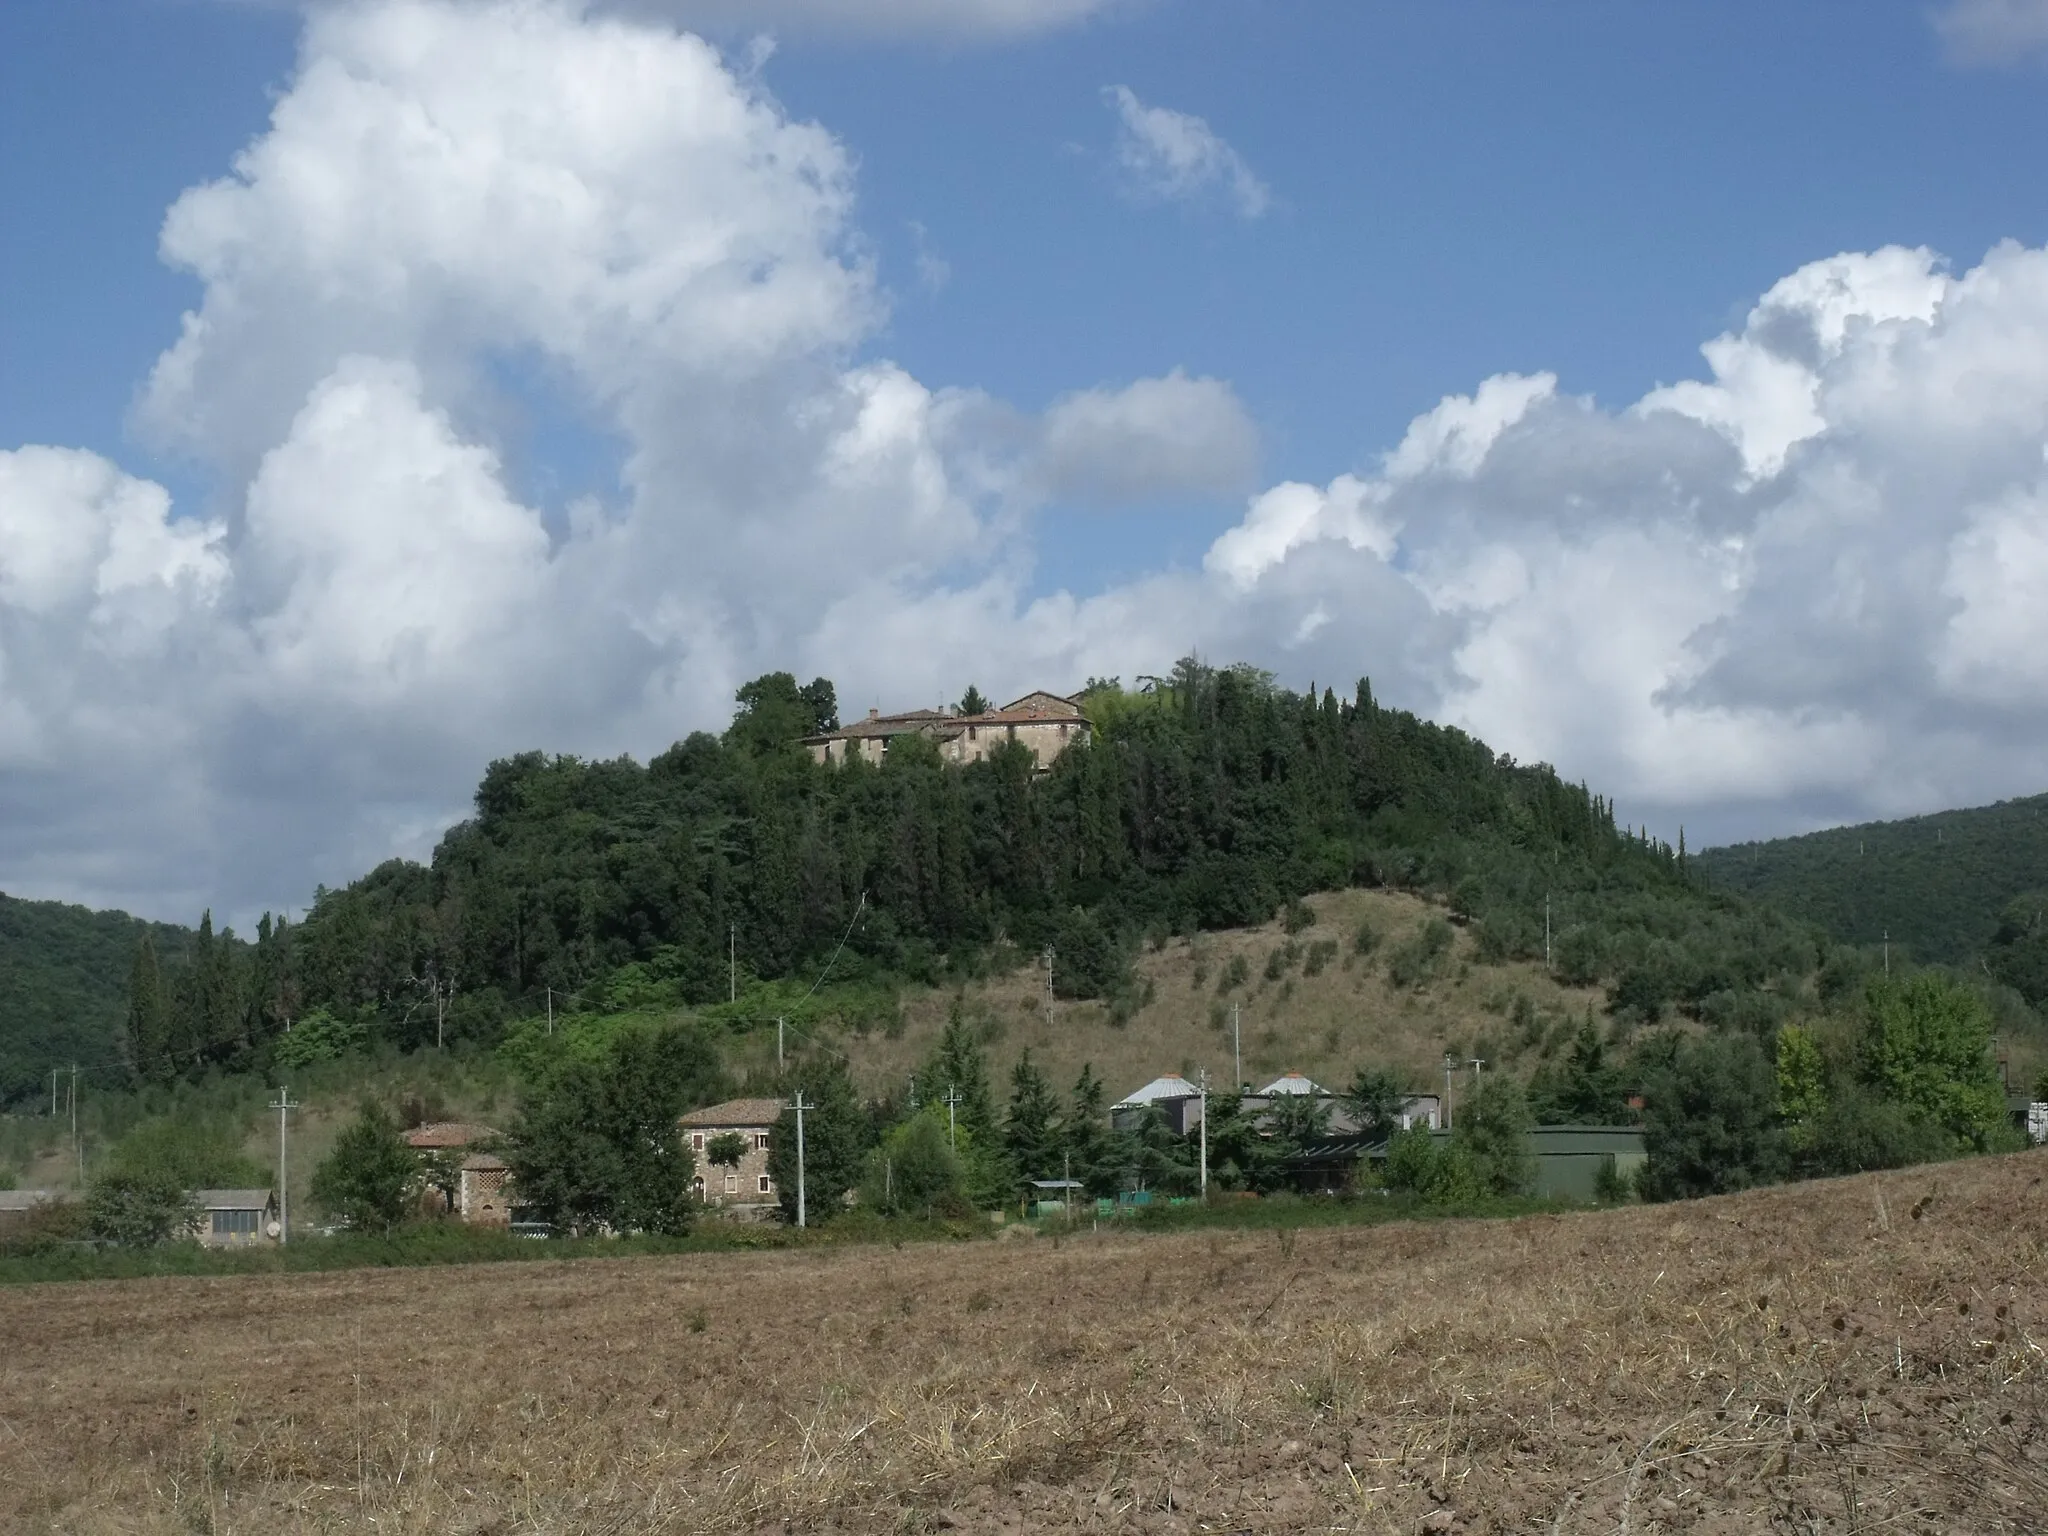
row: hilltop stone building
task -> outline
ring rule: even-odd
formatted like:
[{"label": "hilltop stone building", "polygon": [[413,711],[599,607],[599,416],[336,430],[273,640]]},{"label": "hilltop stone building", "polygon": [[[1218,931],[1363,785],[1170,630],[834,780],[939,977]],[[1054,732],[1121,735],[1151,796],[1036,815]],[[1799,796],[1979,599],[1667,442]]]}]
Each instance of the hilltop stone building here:
[{"label": "hilltop stone building", "polygon": [[1079,700],[1040,689],[980,715],[960,715],[945,707],[885,715],[876,710],[839,730],[806,738],[803,743],[819,763],[842,763],[855,759],[880,764],[892,739],[922,734],[936,739],[942,759],[958,763],[980,761],[999,747],[1014,741],[1031,750],[1037,770],[1047,770],[1069,744],[1088,735],[1091,726]]}]

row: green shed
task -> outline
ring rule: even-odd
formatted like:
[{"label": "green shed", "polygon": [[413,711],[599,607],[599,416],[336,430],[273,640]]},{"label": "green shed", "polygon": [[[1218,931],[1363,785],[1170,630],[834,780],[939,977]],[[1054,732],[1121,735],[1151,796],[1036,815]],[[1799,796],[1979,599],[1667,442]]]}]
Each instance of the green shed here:
[{"label": "green shed", "polygon": [[1644,1137],[1639,1127],[1540,1126],[1531,1131],[1530,1140],[1538,1162],[1536,1194],[1541,1197],[1557,1197],[1591,1201],[1595,1196],[1602,1169],[1609,1168],[1624,1179],[1631,1179],[1646,1160]]}]

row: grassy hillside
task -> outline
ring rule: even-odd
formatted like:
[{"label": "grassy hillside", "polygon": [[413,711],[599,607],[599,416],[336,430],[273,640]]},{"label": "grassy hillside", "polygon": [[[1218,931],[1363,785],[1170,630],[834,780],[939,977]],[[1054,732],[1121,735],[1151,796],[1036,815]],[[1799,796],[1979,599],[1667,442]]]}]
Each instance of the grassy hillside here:
[{"label": "grassy hillside", "polygon": [[[1231,1006],[1238,1005],[1244,1076],[1256,1087],[1287,1070],[1302,1071],[1334,1090],[1366,1064],[1399,1069],[1418,1090],[1440,1085],[1444,1053],[1526,1070],[1558,1049],[1602,995],[1597,989],[1564,987],[1546,976],[1539,961],[1482,961],[1471,929],[1446,922],[1445,909],[1403,892],[1351,890],[1308,898],[1315,923],[1292,936],[1278,923],[1164,940],[1144,948],[1133,963],[1141,1005],[1123,1023],[1106,1003],[1056,1000],[1047,1019],[1044,970],[1034,964],[951,991],[921,988],[905,997],[899,1027],[856,1034],[828,1030],[819,1043],[846,1054],[862,1087],[876,1094],[904,1095],[910,1073],[930,1057],[956,995],[979,1028],[999,1088],[1024,1049],[1063,1088],[1089,1063],[1116,1097],[1163,1073],[1208,1070],[1213,1085],[1226,1088],[1233,1072]],[[735,1065],[758,1079],[773,1073],[773,1026],[742,1036],[731,1048]],[[1426,963],[1424,930],[1433,926],[1450,940],[1443,954]],[[1232,961],[1241,962],[1246,979],[1230,985]],[[1358,951],[1360,928],[1368,933],[1369,952]]]},{"label": "grassy hillside", "polygon": [[47,1095],[50,1069],[78,1064],[85,1082],[104,1083],[125,1081],[120,1039],[129,972],[141,933],[151,931],[161,953],[172,959],[182,955],[191,937],[186,929],[147,923],[120,911],[95,911],[55,902],[27,901],[0,894],[0,1104],[37,1101],[38,1090]]},{"label": "grassy hillside", "polygon": [[1716,887],[1770,903],[1781,911],[1824,928],[1837,942],[1876,947],[1888,932],[1892,944],[1918,962],[1955,964],[1970,960],[1991,940],[2003,908],[2016,896],[2048,886],[2048,794],[1973,808],[1714,849],[1698,855],[1695,865]]}]

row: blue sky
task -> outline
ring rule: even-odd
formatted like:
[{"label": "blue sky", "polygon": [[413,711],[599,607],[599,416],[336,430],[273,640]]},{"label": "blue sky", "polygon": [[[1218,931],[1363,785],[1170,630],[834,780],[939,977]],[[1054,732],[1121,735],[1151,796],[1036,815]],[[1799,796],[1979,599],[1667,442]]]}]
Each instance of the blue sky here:
[{"label": "blue sky", "polygon": [[[18,1],[0,13],[0,451],[48,447],[0,481],[24,549],[61,528],[102,528],[101,574],[61,602],[0,562],[0,811],[53,829],[0,848],[0,886],[168,908],[220,889],[224,904],[262,903],[427,842],[497,750],[645,751],[718,717],[736,679],[773,666],[832,672],[849,695],[887,699],[1157,670],[1181,649],[1260,660],[1294,683],[1374,672],[1394,697],[1613,790],[1644,819],[1738,836],[2039,789],[2036,680],[1989,660],[2030,638],[2031,576],[1987,594],[1971,572],[2031,569],[2036,412],[2004,422],[2005,481],[1973,480],[1953,431],[1879,446],[1870,392],[1903,355],[2030,399],[2025,359],[1962,351],[2026,333],[2044,223],[2048,10],[2031,2],[1308,4],[982,0],[936,14],[923,0],[645,0],[626,8],[382,0],[319,10],[195,0]],[[578,70],[634,55],[669,73],[657,100],[731,92],[767,113],[709,150],[680,122],[668,151],[629,121],[595,125],[589,157],[555,162],[545,114],[579,112]],[[611,211],[521,272],[487,219],[453,239],[440,212],[486,162],[514,188],[582,184]],[[726,313],[683,281],[644,308],[664,266],[646,221],[674,253],[743,225],[756,268],[794,275],[775,318],[743,348],[698,344]],[[106,718],[186,668],[233,678],[178,711],[206,723],[137,787],[104,768]],[[507,615],[558,604],[604,681],[502,676]],[[158,551],[144,641],[104,644],[106,570],[129,516]],[[1631,559],[1724,597],[1693,610],[1669,599],[1538,653],[1601,590],[1649,591]],[[449,156],[380,202],[382,112],[444,126]],[[444,558],[462,620],[392,597],[393,575]],[[631,294],[597,295],[582,256],[626,242],[642,265]],[[1938,566],[1876,574],[1861,563],[1888,518]],[[1870,694],[1858,661],[1892,648],[1916,660],[1909,698]],[[1809,506],[1849,473],[1883,506],[1822,528]],[[256,143],[277,153],[225,198],[178,201]],[[865,401],[873,461],[846,469],[849,438],[803,434]],[[387,47],[426,28],[471,72],[437,75]],[[1180,180],[1130,116],[1207,146]],[[1743,658],[1791,645],[1813,660],[1804,694]],[[621,315],[698,316],[641,357]],[[722,51],[711,75],[666,44],[696,26]],[[655,168],[612,188],[602,134]],[[316,166],[362,239],[319,225]],[[307,87],[325,59],[362,87],[346,104]],[[79,705],[19,682],[51,656]],[[814,124],[830,164],[777,168]],[[157,240],[173,203],[195,211],[169,263]],[[1733,370],[1716,381],[1699,349],[1725,333]],[[215,324],[166,364],[188,310]],[[1779,365],[1821,404],[1802,426]],[[1684,379],[1719,390],[1632,405]],[[1972,277],[2003,240],[2019,265]],[[1497,375],[1555,382],[1486,396]]]}]

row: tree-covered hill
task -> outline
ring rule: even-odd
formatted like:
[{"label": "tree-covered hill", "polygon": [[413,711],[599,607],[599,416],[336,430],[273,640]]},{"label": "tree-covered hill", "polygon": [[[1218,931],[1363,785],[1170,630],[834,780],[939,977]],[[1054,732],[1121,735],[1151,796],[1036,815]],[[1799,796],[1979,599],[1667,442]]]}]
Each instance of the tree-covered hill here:
[{"label": "tree-covered hill", "polygon": [[469,819],[446,833],[428,866],[393,860],[343,889],[321,891],[302,925],[263,924],[252,946],[224,947],[203,931],[175,975],[142,964],[131,1032],[139,1073],[155,1080],[259,1063],[291,1026],[293,1054],[374,1037],[407,1047],[467,1039],[487,1043],[552,1005],[713,1007],[753,985],[783,981],[801,995],[817,978],[886,999],[899,983],[949,984],[1051,951],[1060,994],[1128,1001],[1132,947],[1143,937],[1263,923],[1306,892],[1362,885],[1411,890],[1441,900],[1473,930],[1479,959],[1544,957],[1568,985],[1607,984],[1618,1008],[1651,1019],[1674,1007],[1722,1023],[1765,1029],[1820,958],[1813,932],[1701,886],[1678,851],[1616,825],[1612,805],[1543,765],[1521,765],[1464,734],[1379,705],[1363,680],[1349,696],[1284,690],[1256,669],[1187,663],[1136,692],[1099,684],[1086,695],[1096,732],[1041,773],[1019,747],[964,766],[944,763],[926,738],[896,738],[881,764],[815,765],[797,740],[837,721],[832,684],[773,674],[747,685],[723,737],[697,733],[644,764],[524,754],[489,765]]},{"label": "tree-covered hill", "polygon": [[1876,947],[1886,939],[1920,963],[1967,963],[1991,944],[2012,901],[2048,886],[2048,794],[1902,820],[1857,825],[1795,837],[1716,848],[1699,855],[1698,867],[1717,888],[1767,902],[1785,913],[1820,926],[1839,943]]},{"label": "tree-covered hill", "polygon": [[63,903],[20,900],[0,893],[0,1105],[33,1099],[39,1091],[47,1093],[51,1068],[77,1063],[90,1082],[120,1082],[127,1077],[122,1039],[130,969],[142,934],[149,931],[158,952],[174,960],[183,956],[189,932],[167,925],[149,924],[120,911],[95,912]]}]

